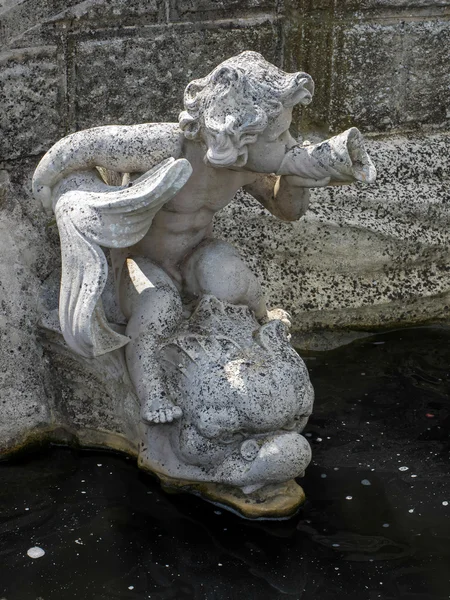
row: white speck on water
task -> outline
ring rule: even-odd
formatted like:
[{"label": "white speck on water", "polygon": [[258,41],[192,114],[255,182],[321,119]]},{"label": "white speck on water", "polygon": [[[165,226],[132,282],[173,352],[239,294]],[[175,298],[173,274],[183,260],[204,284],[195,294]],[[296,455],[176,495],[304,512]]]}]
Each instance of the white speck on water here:
[{"label": "white speck on water", "polygon": [[220,567],[224,565],[222,563],[218,563],[218,567],[219,565]]},{"label": "white speck on water", "polygon": [[169,564],[167,564],[164,566],[168,568],[169,566]]},{"label": "white speck on water", "polygon": [[83,543],[81,539],[76,539],[75,542],[76,543],[80,545],[83,545]]},{"label": "white speck on water", "polygon": [[29,511],[30,510],[27,506],[25,509],[25,511]]},{"label": "white speck on water", "polygon": [[82,494],[86,494],[86,491],[81,491]]},{"label": "white speck on water", "polygon": [[339,470],[339,467],[333,467],[335,468],[332,470],[337,471]]},{"label": "white speck on water", "polygon": [[97,464],[98,467],[101,467],[102,465],[102,463]]},{"label": "white speck on water", "polygon": [[409,470],[409,467],[405,466],[401,466],[403,467],[399,467],[399,471],[404,471],[402,472]]},{"label": "white speck on water", "polygon": [[346,500],[352,500],[352,496],[348,495],[350,496],[346,496]]},{"label": "white speck on water", "polygon": [[361,479],[361,484],[365,486],[371,486],[371,482],[367,479],[363,479],[362,481]]},{"label": "white speck on water", "polygon": [[449,504],[449,502],[447,501],[443,501],[442,504],[444,506],[448,506]]},{"label": "white speck on water", "polygon": [[409,509],[408,511],[409,513],[413,513],[414,511],[414,509]]},{"label": "white speck on water", "polygon": [[385,523],[382,525],[385,529],[386,528],[390,527],[390,524],[389,523]]},{"label": "white speck on water", "polygon": [[324,473],[322,473],[321,476],[321,478],[325,478],[328,476]]},{"label": "white speck on water", "polygon": [[322,440],[323,439],[319,437],[317,438],[316,439],[317,442],[321,442]]},{"label": "white speck on water", "polygon": [[134,586],[130,585],[132,586],[128,586],[129,591],[130,590],[133,590],[134,588]]},{"label": "white speck on water", "polygon": [[27,555],[31,558],[36,559],[41,557],[45,555],[45,551],[42,548],[38,547],[33,547],[29,549],[28,548]]},{"label": "white speck on water", "polygon": [[332,544],[332,547],[340,547],[340,544],[339,543],[336,543]]},{"label": "white speck on water", "polygon": [[415,478],[418,476],[415,474],[411,474],[411,478]]}]

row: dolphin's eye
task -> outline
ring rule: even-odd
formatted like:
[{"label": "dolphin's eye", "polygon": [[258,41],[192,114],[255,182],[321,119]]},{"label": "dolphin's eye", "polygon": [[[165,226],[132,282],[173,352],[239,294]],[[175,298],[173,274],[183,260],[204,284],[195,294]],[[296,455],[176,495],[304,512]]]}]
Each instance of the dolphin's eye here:
[{"label": "dolphin's eye", "polygon": [[232,432],[226,433],[219,438],[219,442],[220,442],[227,445],[235,443],[239,443],[243,441],[245,437],[243,433],[238,431],[239,432]]}]

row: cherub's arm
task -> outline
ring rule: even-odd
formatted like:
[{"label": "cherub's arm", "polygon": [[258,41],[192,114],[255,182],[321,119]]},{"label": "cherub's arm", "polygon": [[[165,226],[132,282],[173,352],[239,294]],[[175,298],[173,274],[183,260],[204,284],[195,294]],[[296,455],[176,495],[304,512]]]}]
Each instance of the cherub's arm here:
[{"label": "cherub's arm", "polygon": [[327,181],[323,180],[308,180],[294,176],[278,176],[271,174],[260,174],[253,183],[244,186],[245,191],[249,192],[253,196],[268,210],[275,216],[280,219],[286,221],[295,221],[305,214],[308,207],[310,198],[309,187],[316,187],[319,185],[326,185]]},{"label": "cherub's arm", "polygon": [[177,124],[169,123],[161,124],[144,124],[129,126],[110,126],[98,127],[74,133],[57,142],[47,153],[40,162],[33,177],[33,190],[35,197],[41,200],[46,207],[51,208],[51,198],[52,188],[63,178],[76,171],[100,167],[124,173],[145,172],[168,157],[179,158],[181,153],[181,134]]}]

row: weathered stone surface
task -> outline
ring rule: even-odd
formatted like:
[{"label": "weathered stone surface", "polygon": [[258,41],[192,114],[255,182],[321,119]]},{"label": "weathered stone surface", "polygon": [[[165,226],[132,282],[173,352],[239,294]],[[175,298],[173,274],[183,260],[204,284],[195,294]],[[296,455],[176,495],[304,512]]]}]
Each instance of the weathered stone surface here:
[{"label": "weathered stone surface", "polygon": [[49,19],[56,14],[78,3],[79,0],[9,0],[0,5],[0,21],[1,43],[9,46],[13,48],[20,46],[23,38],[29,39],[40,35],[42,25]]},{"label": "weathered stone surface", "polygon": [[256,28],[216,29],[152,29],[148,37],[129,37],[112,40],[80,42],[77,51],[77,72],[75,92],[77,129],[104,124],[129,124],[139,122],[176,121],[182,106],[182,96],[184,88],[191,79],[204,76],[219,62],[231,54],[247,49],[260,50],[268,60],[275,60],[277,41],[277,27],[269,23]]},{"label": "weathered stone surface", "polygon": [[78,441],[82,444],[116,448],[132,453],[137,451],[128,440],[135,439],[137,400],[127,389],[126,376],[119,359],[110,361],[104,365],[100,360],[95,368],[70,353],[64,345],[60,334],[45,332],[40,325],[43,310],[55,308],[58,299],[42,292],[48,287],[41,282],[47,280],[59,263],[59,242],[55,226],[48,227],[48,218],[30,194],[31,174],[35,167],[34,161],[16,161],[10,175],[6,170],[0,171],[0,234],[2,253],[0,269],[0,453],[4,455],[21,447],[25,442],[50,437],[55,440]]},{"label": "weathered stone surface", "polygon": [[377,131],[416,127],[423,124],[450,124],[450,73],[448,67],[448,49],[450,45],[450,21],[439,21],[386,24],[358,24],[342,31],[340,38],[342,44],[336,53],[332,85],[333,93],[330,104],[330,122],[333,129],[338,129],[346,124],[351,123],[370,131]]},{"label": "weathered stone surface", "polygon": [[265,10],[264,11],[273,14],[277,12],[277,4],[276,0],[246,0],[242,1],[238,0],[170,0],[170,20],[173,21],[196,21],[214,18],[225,18],[247,16],[249,12]]},{"label": "weathered stone surface", "polygon": [[449,77],[447,66],[447,51],[450,41],[449,2],[385,2],[381,0],[353,1],[335,3],[328,0],[319,0],[309,3],[298,3],[285,0],[285,67],[295,69],[301,67],[312,75],[316,83],[316,101],[302,113],[301,125],[311,130],[320,129],[335,132],[352,124],[366,131],[395,131],[430,128],[447,130],[450,122]]},{"label": "weathered stone surface", "polygon": [[86,0],[68,3],[58,12],[54,12],[51,18],[46,19],[50,22],[66,22],[70,23],[72,30],[85,29],[87,25],[91,33],[91,27],[94,22],[97,28],[135,24],[138,18],[141,26],[165,19],[164,1],[159,0]]},{"label": "weathered stone surface", "polygon": [[[223,211],[216,222],[216,235],[224,237],[237,245],[261,280],[271,306],[289,306],[293,316],[294,328],[299,332],[323,328],[373,328],[448,318],[450,301],[450,182],[447,168],[450,158],[449,135],[437,135],[424,137],[376,139],[367,141],[367,147],[378,169],[379,176],[375,185],[362,189],[357,186],[315,190],[308,214],[300,221],[291,225],[278,222],[247,196],[240,195],[234,203]],[[266,218],[266,227],[260,228],[260,218]]]},{"label": "weathered stone surface", "polygon": [[72,29],[88,29],[105,27],[129,25],[135,23],[138,18],[141,26],[161,20],[165,20],[165,9],[163,0],[33,0],[21,1],[15,0],[0,6],[0,39],[2,43],[14,48],[21,46],[28,40],[52,37],[56,40],[60,32],[54,30],[54,25],[59,24],[62,30]]},{"label": "weathered stone surface", "polygon": [[9,178],[6,171],[0,171],[0,233],[2,256],[0,267],[0,447],[3,452],[21,443],[34,430],[45,427],[50,419],[50,410],[47,398],[45,382],[45,366],[42,361],[42,350],[36,340],[37,300],[39,292],[40,282],[36,274],[36,249],[42,247],[37,234],[32,225],[23,215],[20,209],[10,196],[11,191]]},{"label": "weathered stone surface", "polygon": [[58,107],[61,79],[56,56],[56,47],[33,48],[0,53],[0,128],[2,133],[0,158],[15,158],[41,152],[59,137],[61,123]]}]

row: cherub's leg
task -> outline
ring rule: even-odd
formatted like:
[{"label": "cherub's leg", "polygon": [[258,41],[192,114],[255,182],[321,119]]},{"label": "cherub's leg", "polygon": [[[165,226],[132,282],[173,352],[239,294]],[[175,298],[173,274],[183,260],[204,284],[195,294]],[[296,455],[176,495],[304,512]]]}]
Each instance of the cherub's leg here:
[{"label": "cherub's leg", "polygon": [[185,289],[190,296],[199,297],[206,295],[212,295],[224,302],[232,304],[241,304],[249,306],[259,320],[265,320],[268,314],[266,304],[262,290],[258,280],[241,258],[237,250],[227,242],[212,239],[204,242],[198,246],[185,262],[182,269],[184,279]]},{"label": "cherub's leg", "polygon": [[182,312],[182,305],[179,292],[168,275],[148,259],[140,258],[127,259],[120,285],[120,306],[128,320],[126,334],[132,339],[125,347],[128,370],[141,404],[141,418],[150,423],[160,423],[169,422],[181,416],[181,409],[173,404],[166,388],[162,372],[155,354],[159,337],[170,335],[181,320]]}]

